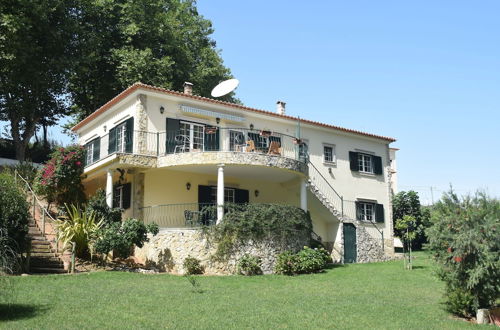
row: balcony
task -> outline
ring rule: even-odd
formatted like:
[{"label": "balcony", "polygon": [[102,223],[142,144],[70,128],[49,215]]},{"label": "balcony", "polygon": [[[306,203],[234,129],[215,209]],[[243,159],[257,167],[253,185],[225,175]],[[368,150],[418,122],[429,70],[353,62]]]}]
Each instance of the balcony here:
[{"label": "balcony", "polygon": [[153,167],[164,167],[184,165],[209,164],[216,164],[220,163],[265,166],[281,168],[302,172],[306,171],[307,155],[307,145],[292,136],[272,131],[263,131],[240,128],[231,128],[209,127],[195,124],[191,124],[176,130],[164,132],[128,131],[124,128],[91,141],[85,145],[87,151],[86,160],[86,172],[116,158],[119,163],[148,168]]}]

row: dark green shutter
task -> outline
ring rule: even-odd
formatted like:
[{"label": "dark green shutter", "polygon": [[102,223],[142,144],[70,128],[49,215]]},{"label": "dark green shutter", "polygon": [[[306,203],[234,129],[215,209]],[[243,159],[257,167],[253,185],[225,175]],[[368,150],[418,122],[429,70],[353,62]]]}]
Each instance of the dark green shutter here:
[{"label": "dark green shutter", "polygon": [[383,204],[377,204],[375,205],[376,209],[375,216],[375,221],[379,223],[383,223],[385,219],[384,211],[384,207]]},{"label": "dark green shutter", "polygon": [[123,185],[122,192],[122,205],[123,209],[127,209],[130,208],[131,202],[131,183],[127,183]]},{"label": "dark green shutter", "polygon": [[115,127],[109,130],[108,153],[108,154],[112,154],[112,153],[116,152],[117,148],[117,128]]},{"label": "dark green shutter", "polygon": [[373,156],[374,166],[374,174],[381,175],[379,174],[383,174],[382,159],[381,157],[377,156]]},{"label": "dark green shutter", "polygon": [[220,133],[218,128],[216,127],[207,126],[206,128],[205,126],[204,143],[204,151],[219,151],[219,141],[220,137],[219,133]]},{"label": "dark green shutter", "polygon": [[166,152],[169,153],[174,153],[175,148],[176,144],[175,137],[180,134],[180,120],[168,118],[166,118]]},{"label": "dark green shutter", "polygon": [[210,186],[199,185],[198,188],[198,203],[212,203],[216,201],[211,200],[211,193],[212,187]]},{"label": "dark green shutter", "polygon": [[359,153],[355,152],[350,151],[349,154],[350,166],[350,170],[353,171],[359,171],[358,154]]},{"label": "dark green shutter", "polygon": [[248,203],[249,201],[249,192],[248,190],[240,189],[235,189],[235,203]]},{"label": "dark green shutter", "polygon": [[125,123],[125,152],[127,153],[131,153],[133,152],[133,148],[134,128],[134,119],[133,117],[128,119]]},{"label": "dark green shutter", "polygon": [[93,141],[93,162],[95,162],[99,160],[100,158],[100,144],[101,140],[102,139],[98,138]]}]

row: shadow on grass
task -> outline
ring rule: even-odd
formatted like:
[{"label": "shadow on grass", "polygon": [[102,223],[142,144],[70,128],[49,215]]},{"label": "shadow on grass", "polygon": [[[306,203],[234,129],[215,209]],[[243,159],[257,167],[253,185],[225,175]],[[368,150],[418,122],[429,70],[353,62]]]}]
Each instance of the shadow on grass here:
[{"label": "shadow on grass", "polygon": [[427,269],[430,267],[426,266],[412,266],[412,269],[415,269],[413,270],[418,269]]},{"label": "shadow on grass", "polygon": [[6,321],[22,319],[32,318],[43,312],[47,311],[49,308],[46,306],[35,305],[25,304],[0,304],[0,321]]},{"label": "shadow on grass", "polygon": [[336,264],[330,263],[332,264],[327,264],[325,268],[326,269],[333,269],[346,267],[348,265],[342,264]]}]

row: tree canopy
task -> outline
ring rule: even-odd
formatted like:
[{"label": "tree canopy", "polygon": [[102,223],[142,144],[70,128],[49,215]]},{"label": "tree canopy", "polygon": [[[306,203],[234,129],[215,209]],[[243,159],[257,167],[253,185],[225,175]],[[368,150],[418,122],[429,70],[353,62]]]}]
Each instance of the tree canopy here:
[{"label": "tree canopy", "polygon": [[[215,42],[211,37],[213,31],[211,22],[198,13],[195,0],[6,0],[0,2],[0,120],[10,121],[12,137],[17,147],[16,157],[24,161],[26,146],[35,133],[37,126],[53,125],[58,118],[69,113],[78,121],[92,112],[136,81],[179,91],[186,80],[194,83],[194,93],[209,97],[211,89],[219,82],[232,77],[229,69],[225,67]],[[226,101],[239,102],[232,93],[221,99]]]}]

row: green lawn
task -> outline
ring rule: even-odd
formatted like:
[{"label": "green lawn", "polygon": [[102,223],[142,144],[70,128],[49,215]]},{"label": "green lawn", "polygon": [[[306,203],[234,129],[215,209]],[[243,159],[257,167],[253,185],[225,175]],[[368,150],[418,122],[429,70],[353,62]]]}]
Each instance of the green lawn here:
[{"label": "green lawn", "polygon": [[414,271],[404,271],[401,261],[382,263],[339,266],[320,274],[291,277],[274,275],[254,277],[231,276],[223,277],[198,277],[203,293],[195,292],[186,278],[164,274],[148,275],[114,272],[100,272],[88,274],[17,277],[12,278],[17,289],[14,299],[15,306],[9,311],[2,307],[0,311],[0,328],[141,328],[316,328],[451,329],[475,326],[463,321],[452,319],[443,309],[440,303],[443,286],[432,274],[432,265],[424,253],[419,253],[416,258]]}]

